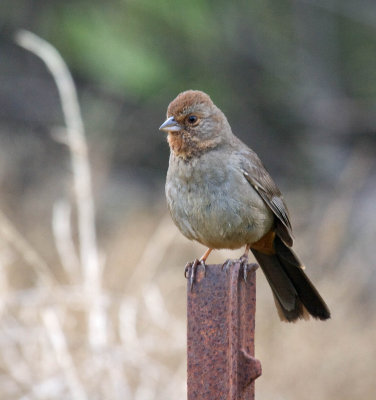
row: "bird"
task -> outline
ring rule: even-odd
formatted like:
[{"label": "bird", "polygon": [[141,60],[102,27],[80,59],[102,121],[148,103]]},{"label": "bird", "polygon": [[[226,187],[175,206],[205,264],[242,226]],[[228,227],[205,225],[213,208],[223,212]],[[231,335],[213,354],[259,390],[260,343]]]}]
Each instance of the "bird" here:
[{"label": "bird", "polygon": [[189,264],[191,268],[191,288],[194,280],[195,269],[201,265],[205,267],[208,256],[215,249],[238,249],[245,246],[245,252],[240,258],[241,265],[247,266],[249,251],[251,251],[262,270],[272,290],[279,317],[282,321],[291,322],[311,317],[321,320],[327,320],[330,316],[329,308],[304,271],[305,267],[293,250],[293,236],[289,213],[282,194],[255,152],[234,135],[226,116],[213,102],[208,94],[198,90],[188,90],[179,94],[167,107],[167,118],[158,129],[167,133],[167,141],[170,148],[169,164],[166,177],[165,192],[169,211],[175,224],[184,236],[208,247],[202,257]]}]

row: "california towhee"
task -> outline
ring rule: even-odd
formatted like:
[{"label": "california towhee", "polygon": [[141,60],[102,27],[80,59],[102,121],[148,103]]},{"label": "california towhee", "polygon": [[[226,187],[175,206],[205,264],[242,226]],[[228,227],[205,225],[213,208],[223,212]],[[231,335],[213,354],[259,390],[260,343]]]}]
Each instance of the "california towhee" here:
[{"label": "california towhee", "polygon": [[166,121],[159,128],[168,133],[167,139],[171,150],[166,182],[166,194],[169,210],[176,225],[187,238],[196,240],[209,248],[201,259],[194,262],[191,271],[194,280],[194,268],[200,264],[205,267],[205,262],[212,249],[236,249],[246,245],[246,252],[240,259],[243,265],[247,265],[249,248],[253,253],[271,286],[280,319],[286,321],[294,321],[300,318],[308,319],[309,315],[322,320],[330,318],[330,311],[318,292],[305,274],[302,264],[291,248],[293,240],[289,214],[281,193],[256,154],[234,135],[224,114],[214,104],[208,95],[200,91],[188,90],[178,95],[168,106]]}]

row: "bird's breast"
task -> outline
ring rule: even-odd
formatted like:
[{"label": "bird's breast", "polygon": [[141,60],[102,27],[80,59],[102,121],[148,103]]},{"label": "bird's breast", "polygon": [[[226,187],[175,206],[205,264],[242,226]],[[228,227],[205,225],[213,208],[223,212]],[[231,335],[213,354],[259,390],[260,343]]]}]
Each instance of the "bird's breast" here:
[{"label": "bird's breast", "polygon": [[211,248],[238,248],[248,243],[252,243],[260,239],[270,229],[273,222],[272,214],[260,197],[246,180],[239,169],[231,167],[217,157],[209,158],[207,153],[205,156],[187,162],[171,156],[166,182],[166,196],[169,209],[175,223],[183,234],[189,239],[193,239]]}]

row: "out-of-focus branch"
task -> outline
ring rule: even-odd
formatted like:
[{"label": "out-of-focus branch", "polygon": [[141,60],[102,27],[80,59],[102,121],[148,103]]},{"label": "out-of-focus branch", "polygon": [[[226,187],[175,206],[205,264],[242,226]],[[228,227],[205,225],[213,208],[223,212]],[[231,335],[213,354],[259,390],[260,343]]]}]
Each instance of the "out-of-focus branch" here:
[{"label": "out-of-focus branch", "polygon": [[71,214],[71,209],[70,204],[66,201],[62,200],[55,202],[53,210],[52,225],[57,249],[62,265],[72,282],[77,282],[78,280],[80,269],[80,262],[77,256],[74,244],[72,239],[71,222],[70,224]]},{"label": "out-of-focus branch", "polygon": [[17,43],[21,46],[30,51],[42,59],[52,74],[58,89],[66,125],[67,145],[70,151],[73,173],[74,185],[78,215],[78,225],[80,244],[80,257],[85,276],[85,284],[90,287],[97,283],[99,271],[99,260],[97,252],[95,227],[94,208],[92,193],[90,168],[88,158],[88,151],[85,136],[83,123],[81,118],[79,105],[76,91],[72,77],[65,63],[60,55],[55,48],[45,41],[30,32],[24,31],[20,31],[16,36]]},{"label": "out-of-focus branch", "polygon": [[128,292],[136,287],[138,282],[143,282],[142,276],[153,276],[157,267],[160,265],[173,241],[176,236],[176,230],[171,229],[172,225],[171,219],[169,215],[165,215],[160,221],[155,231],[148,241],[146,246],[140,257],[140,259],[132,270],[132,273],[127,280],[125,292]]},{"label": "out-of-focus branch", "polygon": [[87,144],[76,89],[71,75],[62,57],[52,45],[30,32],[26,31],[19,31],[15,37],[18,44],[41,58],[51,73],[57,86],[60,98],[66,126],[66,143],[70,151],[77,211],[78,225],[80,258],[84,279],[84,286],[87,294],[92,300],[92,305],[89,315],[89,341],[93,347],[102,346],[106,341],[105,332],[107,332],[106,325],[106,318],[103,308],[101,292],[101,266],[98,253],[95,224],[95,214],[92,190],[92,186]]},{"label": "out-of-focus branch", "polygon": [[24,259],[34,270],[43,284],[47,287],[50,287],[56,282],[50,268],[46,262],[30,244],[26,240],[2,212],[0,212],[0,233],[3,239],[7,241],[13,248],[17,250]]},{"label": "out-of-focus branch", "polygon": [[69,352],[65,336],[62,329],[58,318],[55,312],[51,307],[42,311],[42,317],[46,330],[55,353],[57,362],[64,372],[66,380],[71,392],[72,398],[78,400],[86,400],[87,398],[85,391],[78,377],[71,354]]}]

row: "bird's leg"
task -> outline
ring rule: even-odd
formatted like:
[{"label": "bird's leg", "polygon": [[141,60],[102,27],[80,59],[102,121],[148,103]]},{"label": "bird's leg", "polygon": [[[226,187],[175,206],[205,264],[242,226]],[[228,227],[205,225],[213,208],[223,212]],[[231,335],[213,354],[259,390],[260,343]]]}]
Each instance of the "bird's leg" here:
[{"label": "bird's leg", "polygon": [[206,260],[213,249],[212,248],[208,248],[201,258],[197,259],[193,262],[187,263],[185,267],[184,276],[188,279],[189,277],[190,283],[190,290],[192,291],[193,286],[198,266],[202,266],[204,270],[204,276],[206,276],[206,263],[205,265]]},{"label": "bird's leg", "polygon": [[238,261],[240,261],[242,267],[244,263],[248,264],[248,255],[250,247],[251,246],[247,245],[245,251],[245,252],[239,259],[239,260],[228,259],[224,262],[222,266],[222,271],[223,269],[227,272],[226,273],[228,272],[231,265]]},{"label": "bird's leg", "polygon": [[239,258],[239,260],[241,263],[241,265],[248,264],[248,259],[250,247],[249,243],[248,245],[247,243],[244,254]]},{"label": "bird's leg", "polygon": [[249,271],[255,270],[258,268],[258,264],[248,264],[248,258],[250,247],[249,243],[248,245],[247,243],[246,248],[244,254],[238,259],[240,260],[232,260],[230,259],[226,260],[224,264],[222,265],[222,269],[226,269],[225,270],[227,273],[230,267],[234,262],[239,261],[240,263],[240,268],[243,272],[243,278],[246,283],[247,281],[247,276]]},{"label": "bird's leg", "polygon": [[258,267],[258,265],[253,263],[254,264],[248,264],[248,258],[250,247],[249,243],[248,245],[247,243],[244,254],[240,257],[240,267],[243,271],[243,277],[245,284],[247,281],[247,276],[249,271],[256,270]]},{"label": "bird's leg", "polygon": [[212,251],[213,249],[209,247],[200,259],[200,265],[203,267],[204,271],[204,276],[206,276],[206,261],[208,257]]}]

